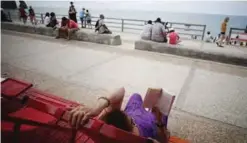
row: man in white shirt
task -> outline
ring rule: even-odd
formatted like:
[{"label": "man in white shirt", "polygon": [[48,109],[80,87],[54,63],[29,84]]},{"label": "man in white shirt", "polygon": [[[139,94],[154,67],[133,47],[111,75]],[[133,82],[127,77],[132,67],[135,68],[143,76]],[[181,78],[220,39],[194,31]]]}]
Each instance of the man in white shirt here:
[{"label": "man in white shirt", "polygon": [[213,41],[213,37],[212,37],[210,32],[208,30],[206,37],[205,38],[205,42],[212,43]]},{"label": "man in white shirt", "polygon": [[166,33],[165,26],[161,23],[161,19],[160,18],[156,18],[158,19],[156,20],[154,25],[152,27],[152,31],[151,40],[157,42],[167,42]]},{"label": "man in white shirt", "polygon": [[146,40],[151,40],[152,26],[152,22],[150,19],[147,24],[148,25],[145,25],[141,34],[141,39]]}]

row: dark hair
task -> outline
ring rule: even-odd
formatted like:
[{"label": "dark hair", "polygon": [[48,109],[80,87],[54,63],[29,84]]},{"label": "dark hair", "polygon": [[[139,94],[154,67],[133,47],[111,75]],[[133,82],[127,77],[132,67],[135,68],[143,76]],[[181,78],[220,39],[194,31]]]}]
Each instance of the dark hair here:
[{"label": "dark hair", "polygon": [[159,18],[157,18],[155,22],[157,22],[161,23],[161,19]]},{"label": "dark hair", "polygon": [[149,19],[147,23],[149,24],[152,24],[152,21],[150,20]]},{"label": "dark hair", "polygon": [[207,33],[209,36],[210,32],[210,31],[208,31]]},{"label": "dark hair", "polygon": [[49,17],[50,16],[49,12],[46,12],[45,16]]},{"label": "dark hair", "polygon": [[87,9],[86,12],[89,12]]},{"label": "dark hair", "polygon": [[53,13],[52,11],[50,14],[51,17],[54,17],[55,15],[54,11]]},{"label": "dark hair", "polygon": [[71,6],[73,3],[74,2],[70,2]]},{"label": "dark hair", "polygon": [[62,17],[62,21],[64,21],[69,20],[65,17]]},{"label": "dark hair", "polygon": [[123,112],[119,110],[113,110],[113,111],[108,113],[104,116],[103,116],[101,120],[102,120],[107,124],[115,126],[115,127],[123,130],[129,132],[131,132],[133,128],[128,119],[128,116]]}]

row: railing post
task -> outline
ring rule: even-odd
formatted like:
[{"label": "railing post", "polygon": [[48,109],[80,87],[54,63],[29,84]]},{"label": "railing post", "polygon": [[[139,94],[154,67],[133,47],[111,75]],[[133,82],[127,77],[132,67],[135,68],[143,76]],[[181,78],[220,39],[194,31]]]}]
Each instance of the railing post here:
[{"label": "railing post", "polygon": [[228,45],[231,40],[232,28],[230,28],[228,41],[227,42]]},{"label": "railing post", "polygon": [[9,11],[8,14],[9,20],[13,20],[11,18],[11,15]]},{"label": "railing post", "polygon": [[172,28],[172,23],[170,23],[170,28]]},{"label": "railing post", "polygon": [[123,33],[124,30],[124,19],[122,19],[122,24],[121,29]]},{"label": "railing post", "polygon": [[206,29],[206,25],[204,25],[203,32],[201,40],[204,40],[205,31]]},{"label": "railing post", "polygon": [[44,24],[44,18],[42,13],[41,16],[41,23]]}]

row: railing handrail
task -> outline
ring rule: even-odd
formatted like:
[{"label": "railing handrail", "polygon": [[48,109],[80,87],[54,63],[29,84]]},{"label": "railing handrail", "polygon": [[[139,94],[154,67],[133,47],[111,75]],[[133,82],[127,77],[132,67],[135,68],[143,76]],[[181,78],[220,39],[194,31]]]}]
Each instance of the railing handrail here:
[{"label": "railing handrail", "polygon": [[[146,24],[148,20],[132,19],[117,18],[109,17],[105,17],[105,23],[112,25],[108,27],[117,28],[121,28],[121,31],[124,32],[124,29],[135,30],[141,30],[143,29],[139,27],[143,27]],[[199,24],[186,23],[176,22],[166,22],[171,25],[168,27],[174,27],[174,29],[183,30],[185,30],[182,32],[178,32],[179,34],[186,35],[197,36],[201,37],[201,40],[203,40],[205,34],[206,26],[207,25]],[[35,13],[37,18],[41,18],[41,21],[43,24],[44,20],[44,13]],[[66,16],[67,15],[56,14],[57,18],[60,19],[60,17]],[[97,19],[100,17],[92,16],[90,17],[93,19]],[[184,28],[182,27],[175,27],[179,25],[188,26]],[[199,29],[193,28],[190,27],[203,27]],[[142,22],[140,23],[129,23],[131,22]],[[195,32],[194,34],[185,31]],[[116,21],[106,21],[108,20],[118,20]],[[96,22],[96,20],[92,20],[92,22]],[[129,26],[133,26],[134,27],[129,27]],[[117,25],[121,25],[119,26],[115,26]],[[78,15],[77,17],[79,17]],[[114,23],[115,25],[113,25]],[[39,15],[41,16],[38,16]]]}]

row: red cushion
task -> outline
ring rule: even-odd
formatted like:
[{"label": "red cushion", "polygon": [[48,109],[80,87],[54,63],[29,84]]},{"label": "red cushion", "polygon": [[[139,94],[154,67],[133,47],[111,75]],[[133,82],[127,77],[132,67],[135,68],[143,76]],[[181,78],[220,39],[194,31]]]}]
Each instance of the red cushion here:
[{"label": "red cushion", "polygon": [[107,140],[112,142],[125,143],[131,142],[136,143],[145,143],[148,141],[144,138],[139,136],[137,136],[129,132],[124,131],[119,129],[115,127],[110,125],[104,124],[101,129],[100,132],[102,136],[103,134],[102,139]]},{"label": "red cushion", "polygon": [[7,79],[2,82],[1,83],[1,94],[5,95],[7,97],[15,97],[19,95],[31,87],[33,85],[30,83],[28,83],[14,79],[9,78]]},{"label": "red cushion", "polygon": [[17,117],[19,118],[31,120],[43,123],[48,123],[53,121],[57,119],[51,115],[45,113],[35,109],[34,108],[26,107],[27,108],[23,108],[15,112],[10,114],[11,117]]},{"label": "red cushion", "polygon": [[[27,119],[40,122],[43,123],[48,123],[56,120],[57,119],[52,116],[44,113],[32,108],[30,108],[26,107],[28,108],[23,108],[17,111],[10,114],[9,115],[13,117],[19,117],[17,118]],[[14,123],[10,122],[1,121],[1,130],[4,131],[13,131],[13,129]],[[23,131],[31,130],[36,128],[38,127],[26,125],[22,125],[20,130]]]},{"label": "red cushion", "polygon": [[49,102],[55,105],[60,106],[66,107],[71,106],[77,106],[80,104],[69,100],[67,100],[58,96],[47,93],[36,89],[31,88],[33,89],[28,90],[27,93],[28,96],[38,98],[39,100],[43,100],[44,101]]}]

